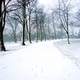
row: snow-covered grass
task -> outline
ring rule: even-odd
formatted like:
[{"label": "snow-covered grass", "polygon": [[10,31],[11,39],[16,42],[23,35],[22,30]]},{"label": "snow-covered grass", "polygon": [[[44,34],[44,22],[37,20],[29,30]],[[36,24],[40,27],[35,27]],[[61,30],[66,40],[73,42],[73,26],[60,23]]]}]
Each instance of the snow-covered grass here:
[{"label": "snow-covered grass", "polygon": [[74,61],[79,68],[80,68],[80,39],[71,39],[70,42],[70,44],[67,44],[66,40],[58,40],[54,42],[55,46],[57,47],[59,51],[67,57]]},{"label": "snow-covered grass", "polygon": [[[33,44],[26,43],[27,45],[23,47],[20,43],[14,44],[16,43],[6,43],[6,46],[8,50],[7,52],[0,52],[1,56],[0,54],[0,80],[80,80],[80,75],[79,77],[80,71],[79,67],[74,63],[74,61],[70,58],[66,56],[70,54],[72,55],[69,56],[75,56],[76,49],[79,50],[80,45],[79,45],[80,43],[72,40],[72,42],[73,44],[68,45],[66,44],[62,44],[66,42],[65,41],[61,41],[57,40],[58,41],[51,41],[41,42],[35,43],[37,42],[31,43]],[[71,54],[71,50],[75,51],[74,54]],[[79,55],[79,51],[77,54]],[[72,49],[76,48],[75,49],[75,50]],[[74,41],[75,43],[73,43]]]},{"label": "snow-covered grass", "polygon": [[[80,74],[80,39],[70,39],[70,44],[67,44],[67,41],[66,40],[57,40],[57,41],[54,41],[54,44],[56,47],[68,59],[73,62],[72,63],[74,63],[77,66],[77,69],[76,68],[70,68],[70,66],[68,65],[65,66],[65,70],[66,70],[65,72],[67,76],[65,80],[79,80],[80,79],[79,74]],[[76,67],[73,65],[73,67]],[[69,61],[67,63],[69,63]],[[72,76],[74,74],[74,76]],[[69,69],[67,70],[67,69]],[[77,71],[76,71],[77,70]]]}]

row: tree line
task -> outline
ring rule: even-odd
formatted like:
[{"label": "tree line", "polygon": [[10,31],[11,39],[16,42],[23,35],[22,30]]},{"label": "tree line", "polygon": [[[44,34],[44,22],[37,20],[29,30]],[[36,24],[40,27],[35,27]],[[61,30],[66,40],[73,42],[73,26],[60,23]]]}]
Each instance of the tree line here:
[{"label": "tree line", "polygon": [[[72,13],[71,12],[72,8],[71,10],[71,0],[58,0],[58,4],[57,4],[56,8],[52,9],[49,10],[52,12],[48,13],[47,11],[44,11],[44,7],[39,5],[38,2],[38,0],[0,0],[0,50],[2,51],[6,51],[6,49],[4,43],[4,39],[6,38],[4,37],[9,36],[11,33],[11,39],[13,38],[14,41],[17,42],[17,39],[22,41],[22,45],[25,45],[25,41],[28,40],[31,44],[32,42],[32,40],[36,40],[37,43],[39,40],[43,41],[41,40],[54,39],[58,39],[58,38],[60,39],[67,38],[67,41],[69,45],[70,43],[70,39],[69,41],[70,36],[69,31],[71,25],[71,31],[73,26],[77,26],[78,28],[79,24],[75,22],[80,21],[80,17],[79,19],[80,13],[79,15],[80,11],[79,9],[77,13],[76,14],[75,19],[73,18],[72,20],[71,17]],[[6,36],[3,33],[4,33],[5,28],[7,28],[4,26],[7,26],[9,31],[10,29],[11,29],[11,30],[10,34],[9,33],[8,31],[8,35],[6,33]]]}]

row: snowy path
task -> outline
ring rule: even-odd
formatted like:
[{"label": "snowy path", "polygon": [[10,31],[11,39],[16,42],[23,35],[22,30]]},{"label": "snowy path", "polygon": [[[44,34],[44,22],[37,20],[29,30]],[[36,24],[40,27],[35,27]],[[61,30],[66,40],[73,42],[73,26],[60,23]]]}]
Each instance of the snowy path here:
[{"label": "snowy path", "polygon": [[54,45],[53,42],[47,42],[49,41],[45,42],[34,43],[19,50],[8,52],[12,54],[9,54],[4,56],[0,56],[0,80],[80,80],[79,73],[80,75],[80,70],[78,68],[74,63],[61,53],[59,51]]}]

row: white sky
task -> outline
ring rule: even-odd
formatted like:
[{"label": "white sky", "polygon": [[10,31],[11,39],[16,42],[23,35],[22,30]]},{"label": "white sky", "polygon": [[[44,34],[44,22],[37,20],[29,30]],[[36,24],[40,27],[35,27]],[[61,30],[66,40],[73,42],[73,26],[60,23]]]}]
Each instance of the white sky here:
[{"label": "white sky", "polygon": [[[47,9],[52,8],[56,8],[54,7],[58,4],[58,0],[39,0],[39,3],[45,7]],[[71,5],[74,5],[75,7],[80,7],[79,4],[80,4],[80,0],[71,0]],[[76,6],[76,5],[77,5],[78,6]]]},{"label": "white sky", "polygon": [[39,3],[42,5],[46,8],[54,8],[57,3],[57,0],[39,0]]}]

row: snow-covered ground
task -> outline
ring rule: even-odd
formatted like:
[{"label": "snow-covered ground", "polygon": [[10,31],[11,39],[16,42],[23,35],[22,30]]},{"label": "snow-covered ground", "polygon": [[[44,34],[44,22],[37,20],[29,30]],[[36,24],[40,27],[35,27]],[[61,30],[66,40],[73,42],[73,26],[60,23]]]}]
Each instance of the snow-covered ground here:
[{"label": "snow-covered ground", "polygon": [[71,39],[70,42],[70,44],[67,44],[66,40],[62,40],[54,41],[54,43],[57,49],[64,55],[75,62],[75,63],[80,69],[80,39]]},{"label": "snow-covered ground", "polygon": [[6,52],[0,52],[0,80],[80,80],[80,75],[79,77],[80,72],[79,63],[79,55],[80,57],[79,53],[80,41],[78,40],[72,40],[70,45],[67,45],[65,41],[61,41],[62,40],[58,41],[50,41],[35,43],[35,42],[31,44],[27,43],[27,45],[23,47],[23,46],[20,45],[20,43],[14,44],[16,43],[6,43],[6,46],[8,51]]}]

